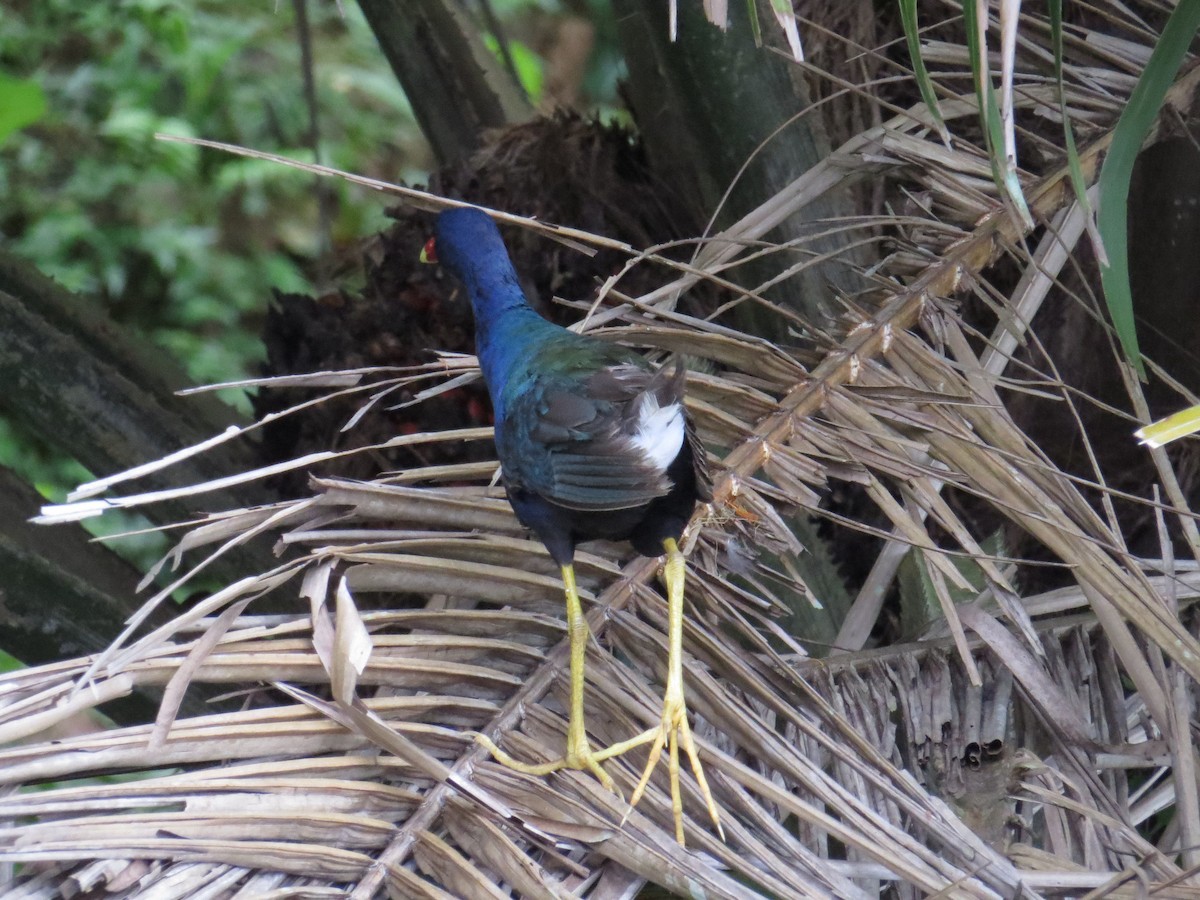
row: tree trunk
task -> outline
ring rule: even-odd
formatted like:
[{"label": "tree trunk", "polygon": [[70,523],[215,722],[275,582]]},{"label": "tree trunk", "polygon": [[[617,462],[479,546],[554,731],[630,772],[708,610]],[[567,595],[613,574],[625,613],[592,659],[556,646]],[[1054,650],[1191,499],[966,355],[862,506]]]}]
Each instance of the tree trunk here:
[{"label": "tree trunk", "polygon": [[462,159],[480,147],[482,130],[527,121],[534,113],[520,89],[487,50],[473,28],[462,21],[461,13],[444,0],[360,0],[360,6],[383,52],[405,92],[419,124],[442,166]]},{"label": "tree trunk", "polygon": [[[43,499],[10,470],[0,468],[0,646],[24,663],[34,665],[100,652],[118,634],[129,614],[139,605],[137,586],[141,576],[136,569],[102,545],[93,542],[83,529],[73,524],[51,528],[29,526],[27,519],[36,513]],[[112,703],[107,711],[119,720],[142,721],[156,714],[158,694],[139,689],[131,696]],[[151,614],[148,625],[152,627],[168,621],[177,613],[172,604],[166,604]],[[192,713],[208,711],[192,691],[187,702]]]},{"label": "tree trunk", "polygon": [[[22,261],[0,252],[0,383],[8,388],[0,397],[0,411],[97,475],[119,472],[161,457],[206,439],[240,421],[236,411],[210,396],[179,398],[174,391],[188,384],[186,377],[161,354],[153,354],[136,345],[117,325]],[[252,446],[234,441],[132,483],[138,491],[202,482],[256,467],[262,463]],[[278,499],[260,483],[156,504],[141,508],[154,523],[165,524],[192,519],[202,510],[234,509]],[[268,546],[240,546],[213,564],[213,576],[233,581],[249,571],[261,571],[277,563]],[[11,520],[5,528],[11,540],[18,531],[50,530],[24,522],[36,512],[36,504],[27,504],[27,512]],[[88,581],[89,565],[83,558],[60,556],[69,576]],[[110,614],[110,638],[139,603],[130,591],[127,606]],[[257,611],[293,610],[294,604],[265,598],[256,605]],[[20,539],[25,546],[41,546],[43,538],[28,533]]]},{"label": "tree trunk", "polygon": [[[179,398],[173,392],[187,383],[182,373],[162,361],[161,354],[154,364],[123,335],[118,325],[88,309],[86,304],[22,262],[0,254],[0,382],[9,388],[0,399],[0,410],[96,474],[118,472],[169,454],[213,436],[239,419],[235,411],[212,398]],[[230,445],[205,453],[136,482],[141,489],[204,481],[257,465],[256,455],[244,445]],[[269,499],[262,487],[252,487],[248,493],[205,495],[205,505],[214,508],[242,506]],[[172,501],[154,506],[147,513],[159,523],[195,516],[195,502]]]},{"label": "tree trunk", "polygon": [[[754,209],[828,155],[828,143],[817,114],[802,115],[810,106],[804,84],[786,57],[754,44],[748,12],[742,3],[730,4],[730,27],[725,32],[705,20],[700,3],[680,3],[678,40],[670,40],[666,4],[613,0],[619,37],[630,73],[626,88],[644,145],[656,171],[680,198],[695,198],[701,222],[717,213],[717,229]],[[845,265],[831,262],[807,268],[768,292],[771,297],[818,323],[833,310],[834,289],[853,293],[861,289],[860,281]],[[779,243],[817,233],[830,227],[809,222],[854,214],[849,197],[820,199],[767,237]],[[760,283],[806,257],[788,253],[735,269],[730,276],[747,287]],[[756,305],[742,304],[737,324],[742,328],[775,340],[783,336],[781,320],[763,314]],[[851,237],[842,232],[811,239],[802,246],[815,255],[847,247]],[[724,206],[721,198],[738,178]],[[794,118],[778,136],[774,132]],[[769,23],[769,11],[759,17]]]}]

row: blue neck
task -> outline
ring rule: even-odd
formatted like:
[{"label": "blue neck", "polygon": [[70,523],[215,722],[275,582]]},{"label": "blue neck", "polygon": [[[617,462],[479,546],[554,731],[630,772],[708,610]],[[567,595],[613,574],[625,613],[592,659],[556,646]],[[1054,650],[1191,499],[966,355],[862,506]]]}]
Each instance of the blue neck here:
[{"label": "blue neck", "polygon": [[462,273],[473,307],[476,324],[476,348],[482,373],[489,389],[497,421],[502,421],[505,411],[505,396],[522,378],[518,371],[527,363],[539,338],[559,330],[529,306],[508,257],[491,257],[481,266],[472,266]]},{"label": "blue neck", "polygon": [[539,361],[539,355],[563,330],[542,318],[529,306],[499,232],[494,223],[481,210],[471,207],[461,207],[440,212],[435,224],[436,253],[439,259],[464,285],[472,303],[476,325],[476,346],[482,372],[489,389],[498,424],[503,420],[509,400],[525,389],[544,360]]},{"label": "blue neck", "polygon": [[476,348],[482,373],[491,393],[497,419],[502,416],[502,396],[518,376],[518,369],[529,360],[537,333],[555,328],[527,305],[505,309],[501,314],[486,319],[476,314]]}]

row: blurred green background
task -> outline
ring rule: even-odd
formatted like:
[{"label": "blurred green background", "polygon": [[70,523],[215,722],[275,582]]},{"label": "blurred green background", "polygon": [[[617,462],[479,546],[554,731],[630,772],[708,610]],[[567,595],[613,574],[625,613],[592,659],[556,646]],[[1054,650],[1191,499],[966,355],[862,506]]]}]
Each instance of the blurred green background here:
[{"label": "blurred green background", "polygon": [[[0,245],[26,259],[180,361],[199,384],[253,375],[263,352],[258,335],[272,289],[313,293],[330,286],[331,256],[352,256],[355,241],[385,227],[385,198],[326,179],[328,221],[323,223],[313,179],[285,167],[153,139],[156,132],[208,138],[312,161],[313,157],[296,3],[181,3],[151,0],[83,5],[76,0],[17,0],[0,13],[0,116]],[[433,161],[405,98],[355,3],[307,2],[322,163],[388,181],[424,182]],[[604,3],[503,0],[489,4],[501,25],[507,54],[535,103],[543,99],[545,36],[564,20],[587,18],[594,46],[575,101],[579,108],[613,116],[619,64]],[[0,459],[52,497],[87,476],[76,464],[16,432],[0,411]],[[225,398],[248,409],[245,398],[232,392]],[[500,42],[493,33],[488,42],[500,57]],[[486,27],[482,5],[469,4]]]},{"label": "blurred green background", "polygon": [[[0,247],[30,262],[87,302],[98,304],[128,331],[173,357],[198,384],[256,375],[264,354],[259,335],[272,290],[317,294],[334,287],[354,287],[358,242],[385,227],[387,198],[331,179],[320,180],[280,165],[154,139],[155,132],[207,138],[312,161],[315,155],[303,60],[300,11],[308,21],[321,163],[387,181],[423,183],[434,162],[407,103],[356,4],[327,2],[185,3],[148,0],[87,4],[72,0],[15,0],[0,11]],[[489,5],[466,3],[486,33],[490,21],[501,27],[486,38],[497,57],[511,64],[534,103],[562,101],[544,96],[563,22],[584,22],[591,47],[584,70],[576,74],[569,106],[616,117],[616,85],[621,67],[606,3],[502,0]],[[0,402],[0,461],[54,501],[93,475],[62,451],[24,432],[7,417]],[[163,549],[164,541],[150,535],[114,547],[144,569]],[[107,516],[86,523],[109,534],[140,525],[136,517]],[[223,398],[248,413],[245,392],[226,391]]]}]

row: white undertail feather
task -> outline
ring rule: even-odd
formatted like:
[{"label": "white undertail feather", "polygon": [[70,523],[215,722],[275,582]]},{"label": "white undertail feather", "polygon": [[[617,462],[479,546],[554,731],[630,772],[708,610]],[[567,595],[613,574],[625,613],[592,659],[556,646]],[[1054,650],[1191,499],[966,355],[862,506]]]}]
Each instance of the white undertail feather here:
[{"label": "white undertail feather", "polygon": [[685,436],[685,425],[682,405],[676,402],[662,407],[652,393],[648,392],[640,396],[637,414],[637,429],[631,437],[632,442],[656,469],[664,472],[681,450]]}]

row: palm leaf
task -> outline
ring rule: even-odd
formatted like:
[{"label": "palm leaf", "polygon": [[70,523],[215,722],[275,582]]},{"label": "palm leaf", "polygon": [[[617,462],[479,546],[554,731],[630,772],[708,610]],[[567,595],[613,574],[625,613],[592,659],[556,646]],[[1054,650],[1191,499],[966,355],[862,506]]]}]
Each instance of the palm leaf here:
[{"label": "palm leaf", "polygon": [[[685,780],[688,851],[675,844],[663,772],[636,811],[579,772],[534,779],[497,766],[472,738],[480,732],[524,759],[557,757],[565,737],[566,647],[554,564],[523,532],[492,482],[495,464],[415,468],[367,483],[314,478],[311,496],[266,509],[231,510],[192,524],[171,559],[197,566],[247,539],[275,541],[280,566],[227,587],[148,635],[132,629],[104,655],[0,675],[0,742],[0,780],[14,790],[0,799],[0,860],[22,864],[15,896],[52,897],[62,884],[122,897],[153,888],[169,896],[256,895],[446,896],[629,897],[646,880],[686,895],[872,897],[887,883],[897,895],[1026,896],[1101,888],[1118,895],[1195,896],[1176,848],[1200,845],[1189,709],[1194,717],[1198,663],[1195,566],[1129,555],[1117,527],[1087,500],[1106,486],[1060,472],[1014,424],[1001,390],[1064,395],[1064,385],[1026,362],[1019,379],[1007,371],[1039,300],[1055,288],[1083,230],[1066,155],[1051,159],[1025,190],[1035,220],[1054,223],[1033,246],[996,194],[985,149],[938,141],[923,109],[869,130],[720,235],[653,294],[613,304],[590,320],[633,344],[689,353],[712,370],[693,379],[692,413],[718,464],[714,503],[689,528],[688,684],[702,756],[726,818],[727,844],[712,835],[693,784]],[[847,300],[840,334],[815,336],[822,358],[809,370],[788,350],[672,311],[679,292],[761,251],[768,230],[824,192],[882,172],[894,194],[926,197],[919,210],[886,223],[897,250],[871,272],[883,298]],[[826,516],[821,492],[838,481],[863,486],[875,509],[861,521],[839,521],[884,538],[880,561],[912,546],[945,615],[921,642],[813,659],[777,622],[781,594],[817,597],[795,574],[802,549],[786,520],[795,508]],[[600,543],[579,556],[578,573],[596,643],[589,657],[589,721],[599,742],[623,739],[655,722],[665,659],[665,613],[653,562]],[[51,740],[44,730],[140,685],[162,685],[176,699],[189,681],[251,688],[244,710],[176,719],[169,701],[157,722]],[[1090,124],[1077,169],[1091,185],[1119,114],[1112,83],[1095,84],[1069,46],[1062,84],[1032,77],[1014,101],[1020,127],[1063,102]],[[942,493],[948,484],[1006,519],[1069,571],[1074,588],[1023,597],[1014,559],[996,559]],[[413,371],[353,374],[330,382],[330,392],[362,388],[365,405],[398,380],[432,377]],[[991,334],[970,333],[947,299],[969,288],[995,310]],[[164,499],[133,493],[47,510],[51,520]],[[288,592],[307,613],[259,617],[241,603],[267,592]],[[1174,842],[1151,845],[1140,827],[1163,810],[1175,811]],[[1167,103],[1188,112],[1200,72],[1190,68],[1167,93]],[[1004,291],[991,266],[1002,254],[1022,265],[1022,277]],[[408,598],[413,608],[372,612],[364,601],[373,591]],[[643,761],[636,754],[609,767],[627,795]],[[1164,462],[1165,515],[1190,516]],[[940,106],[947,125],[974,114],[973,103],[950,98]],[[405,435],[411,444],[486,436],[475,433]],[[965,48],[945,45],[925,58],[968,63]],[[979,592],[955,562],[967,556],[985,587]],[[210,485],[180,486],[175,496],[202,498]],[[442,376],[447,382],[471,368],[464,358]]]}]

